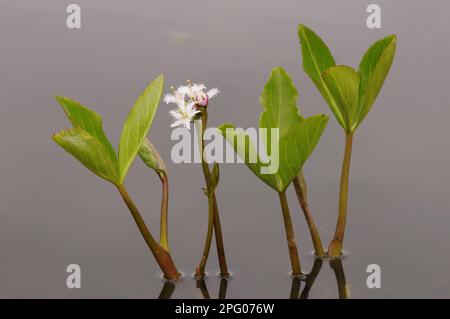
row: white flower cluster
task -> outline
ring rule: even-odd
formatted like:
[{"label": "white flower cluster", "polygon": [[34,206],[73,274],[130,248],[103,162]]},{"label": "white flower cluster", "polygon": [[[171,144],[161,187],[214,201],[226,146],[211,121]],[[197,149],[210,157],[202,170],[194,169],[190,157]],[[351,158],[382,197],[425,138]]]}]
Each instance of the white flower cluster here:
[{"label": "white flower cluster", "polygon": [[212,88],[206,92],[206,86],[203,84],[190,84],[186,86],[181,86],[173,90],[172,94],[167,94],[164,99],[167,104],[172,103],[177,104],[177,109],[169,111],[175,121],[170,125],[173,127],[184,125],[188,130],[195,115],[201,112],[199,108],[207,106],[210,99],[217,95],[220,91],[216,88]]}]

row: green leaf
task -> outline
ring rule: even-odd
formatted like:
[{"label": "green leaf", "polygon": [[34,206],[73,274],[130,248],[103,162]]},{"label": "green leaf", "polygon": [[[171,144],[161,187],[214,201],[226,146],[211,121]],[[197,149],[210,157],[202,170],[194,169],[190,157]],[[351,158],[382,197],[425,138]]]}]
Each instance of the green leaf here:
[{"label": "green leaf", "polygon": [[303,118],[299,115],[297,105],[296,107],[298,93],[290,77],[282,67],[275,67],[272,71],[268,81],[265,86],[260,98],[260,102],[264,110],[261,114],[259,123],[261,128],[279,128],[279,133],[281,137],[293,127],[303,121]]},{"label": "green leaf", "polygon": [[115,164],[110,157],[106,148],[96,137],[81,129],[77,128],[65,130],[53,135],[53,140],[65,150],[72,155],[85,166],[100,177],[111,182],[116,185],[118,185],[118,172]]},{"label": "green leaf", "polygon": [[[234,129],[233,125],[225,123],[218,127],[221,133],[254,174],[276,191],[281,192],[285,190],[298,173],[302,166],[317,144],[326,126],[329,117],[322,115],[318,115],[305,119],[300,116],[296,106],[297,92],[288,74],[282,68],[275,68],[265,87],[260,100],[264,110],[260,117],[260,128],[267,129],[266,149],[267,153],[278,157],[278,168],[275,173],[265,174],[262,169],[267,166],[259,156],[249,136],[243,131]],[[278,154],[271,148],[271,129],[278,129]],[[245,145],[238,143],[239,139],[246,141]],[[253,164],[250,159],[256,159]]]},{"label": "green leaf", "polygon": [[358,107],[358,121],[355,128],[361,123],[370,110],[376,99],[382,87],[391,67],[396,49],[396,35],[391,35],[377,41],[370,47],[361,60],[359,67],[359,72],[361,77],[359,93],[360,97]]},{"label": "green leaf", "polygon": [[[234,125],[230,123],[222,123],[218,128],[219,132],[233,148],[238,155],[250,170],[264,182],[275,190],[277,186],[277,182],[275,174],[261,174],[262,168],[268,165],[264,163],[259,156],[253,143],[248,134],[241,130],[236,129]],[[249,160],[251,159],[256,159],[253,161]]]},{"label": "green leaf", "polygon": [[[326,126],[328,119],[327,115],[320,114],[306,119],[284,135],[279,141],[279,166],[277,172],[273,174],[262,174],[262,168],[268,165],[263,162],[257,153],[256,149],[249,136],[241,130],[236,130],[232,124],[226,123],[219,126],[219,130],[221,134],[234,149],[238,155],[252,172],[265,183],[273,189],[279,192],[284,191],[296,176],[316,146]],[[245,145],[236,142],[238,138],[245,139]],[[257,158],[255,163],[250,162],[250,158]]]},{"label": "green leaf", "polygon": [[292,181],[296,177],[306,161],[317,145],[326,127],[329,117],[323,114],[318,114],[307,118],[284,136],[280,140],[279,153],[280,151],[280,168],[277,174],[282,183],[278,191],[283,191]]},{"label": "green leaf", "polygon": [[146,138],[145,139],[139,151],[139,155],[143,162],[149,167],[154,170],[159,174],[161,173],[165,174],[166,172],[166,168],[165,164],[160,155],[152,143]]},{"label": "green leaf", "polygon": [[328,68],[322,75],[322,77],[328,88],[331,96],[332,96],[343,118],[345,126],[349,130],[350,130],[354,121],[353,116],[357,108],[359,91],[360,76],[355,70],[350,67],[341,65]]},{"label": "green leaf", "polygon": [[215,190],[219,182],[220,176],[219,168],[219,164],[215,162],[211,173],[211,189],[210,193],[212,194]]},{"label": "green leaf", "polygon": [[128,116],[123,127],[119,144],[119,182],[122,184],[130,166],[140,149],[149,130],[157,109],[163,90],[163,74],[154,79],[150,84],[142,93],[135,103]]},{"label": "green leaf", "polygon": [[343,116],[340,112],[333,97],[330,93],[328,88],[321,76],[323,72],[330,67],[335,66],[335,61],[329,49],[320,37],[313,31],[300,23],[298,30],[298,34],[301,45],[303,64],[303,68],[316,86],[323,97],[326,101],[337,120],[342,127],[346,129]]},{"label": "green leaf", "polygon": [[87,132],[98,139],[103,145],[106,149],[111,159],[115,163],[117,163],[117,158],[116,153],[104,132],[102,124],[102,119],[100,115],[92,110],[84,106],[78,102],[69,98],[60,96],[55,96],[55,98],[60,105],[63,109],[66,115],[74,128],[79,128]]}]

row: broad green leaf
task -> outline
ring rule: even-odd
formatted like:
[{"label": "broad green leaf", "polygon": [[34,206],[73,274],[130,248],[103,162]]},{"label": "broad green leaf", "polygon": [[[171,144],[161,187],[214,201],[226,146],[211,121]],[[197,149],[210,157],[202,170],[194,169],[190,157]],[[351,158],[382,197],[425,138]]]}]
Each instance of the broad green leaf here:
[{"label": "broad green leaf", "polygon": [[[277,183],[276,176],[273,174],[261,174],[262,167],[268,165],[264,163],[259,156],[251,138],[242,130],[237,130],[233,124],[227,123],[222,123],[218,128],[220,133],[233,148],[238,155],[250,170],[258,177],[269,186],[276,189]],[[251,161],[250,159],[255,159],[255,161]]]},{"label": "broad green leaf", "polygon": [[294,126],[302,122],[303,118],[299,115],[297,105],[297,91],[290,77],[282,67],[275,67],[272,71],[268,81],[265,86],[260,98],[260,102],[264,110],[261,114],[259,124],[261,128],[279,128],[279,135],[282,136]]},{"label": "broad green leaf", "polygon": [[102,143],[106,149],[111,159],[115,163],[117,163],[117,157],[115,151],[104,132],[102,124],[102,119],[100,115],[92,110],[82,105],[78,102],[74,100],[65,97],[59,96],[54,97],[63,109],[66,115],[74,128],[79,128],[87,132],[98,139]]},{"label": "broad green leaf", "polygon": [[118,172],[115,164],[110,157],[106,148],[96,137],[81,129],[77,128],[65,130],[53,135],[53,140],[65,150],[72,155],[85,166],[100,177],[118,185]]},{"label": "broad green leaf", "polygon": [[[304,163],[315,147],[329,119],[324,115],[318,115],[305,119],[300,116],[296,107],[297,91],[288,74],[282,68],[274,68],[260,99],[263,109],[260,118],[260,128],[267,129],[267,139],[265,139],[265,150],[272,157],[272,161],[278,159],[278,169],[272,174],[262,170],[268,166],[259,156],[250,138],[245,132],[234,130],[234,126],[230,124],[224,124],[219,127],[220,132],[233,147],[236,152],[255,175],[276,191],[280,192],[285,190],[298,173]],[[271,138],[275,139],[278,144],[278,155],[271,145]],[[278,129],[278,136],[271,136],[271,129]],[[246,141],[244,146],[239,140]],[[253,164],[252,159],[256,160]]]},{"label": "broad green leaf", "polygon": [[345,129],[344,119],[337,106],[335,101],[329,91],[321,76],[323,72],[330,67],[335,66],[335,61],[329,49],[320,37],[313,31],[300,23],[298,30],[298,34],[301,45],[303,65],[304,70],[308,75],[316,86],[323,97],[325,99],[340,125]]},{"label": "broad green leaf", "polygon": [[[273,189],[279,192],[284,191],[296,176],[303,165],[316,146],[326,126],[328,119],[326,115],[321,114],[305,119],[302,123],[298,124],[283,136],[279,141],[279,166],[277,172],[273,174],[263,174],[261,169],[268,165],[261,160],[256,151],[256,149],[248,135],[242,131],[237,131],[233,125],[226,123],[219,126],[219,131],[253,173],[265,183]],[[246,141],[245,146],[241,143],[237,143],[238,136]],[[250,158],[257,158],[255,163],[250,163]]]},{"label": "broad green leaf", "polygon": [[322,75],[322,77],[328,88],[331,96],[332,96],[343,118],[346,127],[350,130],[354,121],[354,113],[357,108],[359,89],[360,76],[355,70],[347,66],[341,65],[328,68]]},{"label": "broad green leaf", "polygon": [[219,168],[219,164],[215,162],[211,173],[211,189],[210,193],[213,193],[215,190],[219,182],[220,176]]},{"label": "broad green leaf", "polygon": [[160,155],[152,143],[146,138],[145,139],[139,151],[139,155],[143,162],[149,167],[154,170],[159,174],[162,173],[166,174],[166,168],[165,164]]},{"label": "broad green leaf", "polygon": [[142,93],[135,103],[126,120],[121,135],[119,145],[119,182],[122,184],[130,166],[140,149],[149,130],[158,106],[163,90],[163,74],[154,79],[150,84]]},{"label": "broad green leaf", "polygon": [[306,118],[303,122],[293,129],[280,139],[279,154],[280,152],[280,166],[277,174],[281,184],[278,190],[282,191],[287,188],[294,178],[296,177],[306,161],[313,151],[318,143],[326,127],[328,120],[328,116],[322,114],[319,114]]},{"label": "broad green leaf", "polygon": [[396,49],[396,35],[391,35],[375,42],[368,50],[363,57],[359,66],[359,72],[361,77],[359,93],[360,97],[358,107],[358,121],[355,128],[361,123],[370,110],[378,95],[388,74],[392,64]]}]

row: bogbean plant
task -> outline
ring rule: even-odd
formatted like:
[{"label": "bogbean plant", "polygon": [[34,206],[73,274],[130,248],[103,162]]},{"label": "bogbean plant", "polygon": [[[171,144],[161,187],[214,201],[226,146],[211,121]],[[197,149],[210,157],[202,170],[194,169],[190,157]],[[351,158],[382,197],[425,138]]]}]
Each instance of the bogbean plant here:
[{"label": "bogbean plant", "polygon": [[345,146],[340,185],[338,217],[334,238],[328,246],[328,257],[339,257],[342,251],[347,212],[350,165],[354,133],[368,114],[380,91],[391,67],[396,49],[396,35],[391,35],[377,41],[366,51],[359,65],[358,71],[346,65],[337,65],[329,49],[320,37],[310,29],[303,25],[299,25],[298,34],[300,40],[304,70],[314,83],[329,106],[336,119],[345,132]]},{"label": "bogbean plant", "polygon": [[211,99],[216,96],[219,92],[218,88],[213,88],[207,91],[204,84],[194,84],[188,81],[186,85],[182,85],[176,89],[172,87],[172,93],[165,96],[164,102],[176,104],[177,108],[169,112],[174,119],[171,127],[182,126],[189,129],[192,122],[195,122],[198,135],[198,139],[202,168],[206,186],[203,190],[208,199],[208,224],[206,238],[202,255],[199,264],[196,268],[195,275],[197,279],[202,279],[205,275],[205,269],[209,254],[211,245],[213,232],[214,232],[217,251],[219,261],[220,273],[221,277],[228,277],[229,274],[226,260],[218,206],[215,191],[219,181],[219,164],[215,162],[211,171],[205,157],[205,144],[204,135],[207,127],[208,117],[208,106]]},{"label": "bogbean plant", "polygon": [[[161,74],[146,88],[136,101],[124,124],[121,135],[117,155],[103,130],[101,116],[97,113],[71,99],[57,96],[56,99],[63,109],[73,127],[62,131],[53,135],[53,140],[95,174],[116,186],[132,215],[140,231],[166,278],[170,280],[177,280],[181,275],[178,271],[169,252],[167,215],[168,211],[168,183],[165,165],[156,149],[146,138],[158,106],[163,90],[163,77]],[[146,225],[138,209],[126,189],[124,183],[127,173],[133,161],[138,153],[148,166],[156,171],[163,184],[161,211],[160,242],[156,241]]]},{"label": "bogbean plant", "polygon": [[[280,66],[273,69],[260,98],[263,109],[259,119],[259,128],[267,130],[263,141],[268,154],[278,151],[278,169],[274,172],[267,172],[264,161],[257,152],[249,135],[228,122],[220,125],[218,130],[254,174],[278,194],[282,213],[293,275],[302,276],[301,266],[285,189],[292,183],[309,229],[316,256],[333,258],[341,256],[346,223],[350,162],[354,133],[369,112],[378,95],[390,69],[396,49],[396,36],[392,35],[375,42],[364,55],[357,71],[345,65],[337,65],[329,49],[316,33],[301,24],[298,31],[303,59],[303,67],[324,98],[345,133],[345,148],[341,176],[337,224],[334,237],[325,253],[319,233],[312,217],[307,199],[307,189],[302,167],[317,145],[328,122],[328,116],[321,114],[304,118],[297,107],[297,91],[289,75]],[[168,185],[167,170],[159,153],[146,137],[151,125],[163,91],[163,76],[159,75],[141,94],[128,115],[122,130],[117,154],[103,131],[101,115],[75,101],[64,97],[56,97],[73,127],[53,135],[53,140],[95,174],[116,186],[166,279],[175,280],[181,276],[170,255],[168,240]],[[213,232],[215,236],[221,275],[225,277],[229,275],[226,261],[215,190],[219,181],[219,165],[214,163],[212,171],[203,155],[205,146],[203,135],[207,126],[209,100],[220,92],[216,88],[206,91],[205,85],[189,83],[165,95],[165,103],[175,103],[178,108],[169,112],[175,120],[171,127],[182,125],[188,128],[195,121],[197,129],[206,186],[203,190],[208,199],[208,228],[203,252],[195,275],[199,279],[204,278]],[[156,172],[162,183],[160,234],[159,242],[153,237],[124,185],[127,172],[138,154],[145,164]],[[276,134],[277,148],[272,145],[272,134]]]},{"label": "bogbean plant", "polygon": [[[263,110],[259,119],[259,127],[267,130],[267,141],[271,141],[271,134],[278,134],[278,149],[279,167],[275,173],[269,174],[263,171],[264,163],[256,151],[249,136],[241,130],[237,130],[233,124],[225,123],[218,127],[220,132],[254,174],[270,187],[278,193],[284,223],[293,276],[298,276],[302,275],[299,255],[295,239],[293,226],[286,196],[286,189],[298,174],[305,162],[316,146],[326,126],[328,119],[327,115],[320,114],[304,119],[297,108],[297,91],[289,75],[280,67],[276,67],[272,71],[268,81],[265,86],[260,99]],[[267,153],[274,151],[270,143],[265,143]],[[245,140],[245,147],[241,147],[240,144],[235,142]]]}]

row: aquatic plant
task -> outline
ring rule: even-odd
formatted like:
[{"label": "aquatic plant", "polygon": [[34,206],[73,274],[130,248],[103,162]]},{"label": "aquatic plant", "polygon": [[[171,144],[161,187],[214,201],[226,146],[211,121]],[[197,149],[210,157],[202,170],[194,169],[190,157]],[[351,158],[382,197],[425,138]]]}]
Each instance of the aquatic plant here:
[{"label": "aquatic plant", "polygon": [[[267,172],[264,161],[256,153],[255,148],[248,134],[229,123],[225,123],[219,126],[220,132],[234,149],[250,170],[261,180],[278,193],[286,234],[293,276],[301,276],[301,267],[290,213],[286,195],[286,189],[298,174],[305,162],[316,146],[326,126],[328,119],[326,115],[320,114],[304,119],[299,113],[297,106],[297,91],[290,77],[282,67],[276,67],[272,71],[259,100],[263,108],[259,120],[259,128],[267,130],[267,136],[263,140],[267,153],[278,151],[277,157],[279,161],[278,169],[274,172]],[[278,148],[274,148],[268,141],[272,141],[272,134],[278,134],[276,141]],[[245,140],[244,146],[235,142],[239,140]]]},{"label": "aquatic plant", "polygon": [[[176,280],[181,276],[176,267],[169,252],[167,224],[168,194],[168,186],[166,168],[155,147],[145,138],[150,128],[162,94],[164,78],[160,75],[142,92],[129,113],[122,130],[117,154],[103,130],[101,116],[97,113],[75,101],[65,97],[56,96],[57,101],[63,109],[73,127],[56,133],[52,137],[55,142],[95,174],[116,186],[132,215],[143,237],[164,274],[165,279]],[[161,211],[160,240],[158,243],[150,232],[136,206],[125,188],[124,182],[131,165],[138,153],[148,166],[152,168],[158,173],[163,185]]]},{"label": "aquatic plant", "polygon": [[176,89],[172,87],[172,93],[166,95],[164,99],[166,103],[173,103],[177,105],[176,109],[169,112],[174,119],[171,127],[182,126],[190,130],[190,123],[195,122],[200,148],[202,169],[206,185],[203,191],[208,199],[208,224],[206,237],[203,252],[195,273],[198,280],[205,276],[205,269],[209,254],[212,241],[212,235],[215,234],[215,239],[219,262],[220,274],[223,277],[228,277],[229,273],[226,260],[222,233],[219,212],[215,190],[219,181],[219,164],[215,162],[211,171],[205,157],[205,145],[204,136],[208,120],[208,108],[210,100],[220,92],[217,88],[213,88],[207,91],[204,84],[194,84],[188,81],[186,85],[182,85]]},{"label": "aquatic plant", "polygon": [[340,184],[338,218],[334,237],[329,246],[327,254],[331,257],[341,256],[343,244],[347,214],[350,164],[354,134],[371,109],[384,83],[392,64],[396,48],[396,35],[391,35],[377,41],[367,50],[362,59],[357,70],[345,65],[336,65],[334,58],[329,49],[321,38],[313,31],[300,23],[298,31],[303,60],[303,68],[316,86],[332,111],[336,119],[345,132],[345,145]]}]

